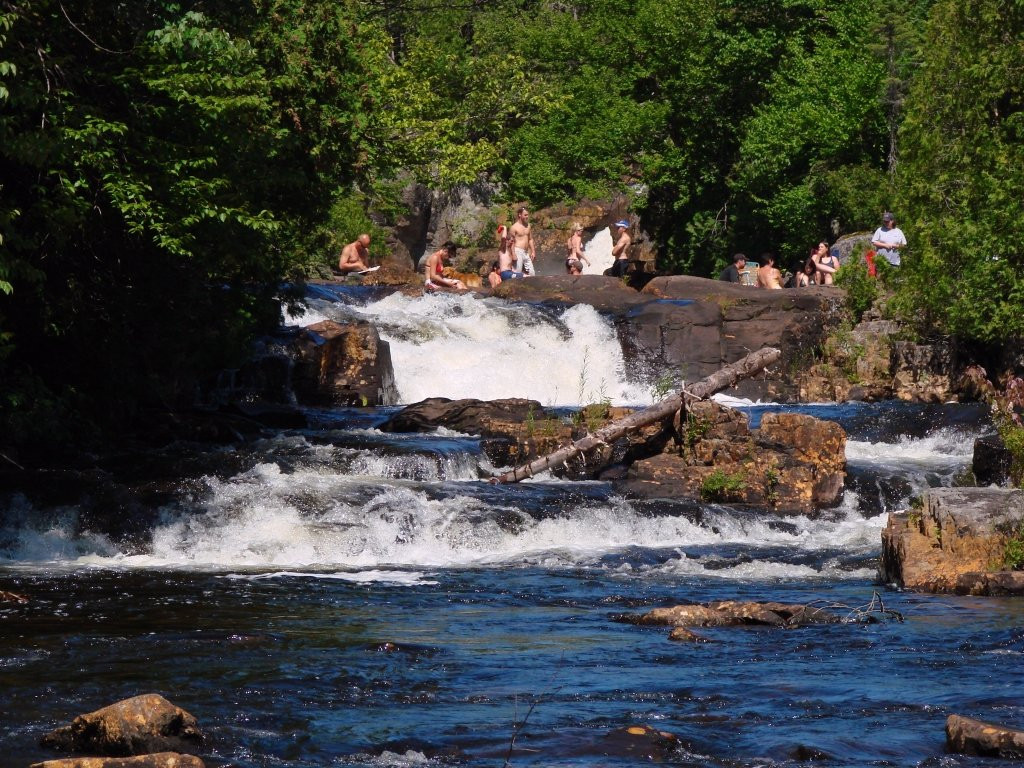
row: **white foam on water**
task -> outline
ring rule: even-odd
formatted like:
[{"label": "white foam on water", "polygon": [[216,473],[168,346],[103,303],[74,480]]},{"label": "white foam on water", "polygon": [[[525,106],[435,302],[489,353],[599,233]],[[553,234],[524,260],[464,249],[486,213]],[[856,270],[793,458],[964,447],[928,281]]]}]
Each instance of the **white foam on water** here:
[{"label": "white foam on water", "polygon": [[269,573],[247,574],[229,574],[224,578],[249,581],[273,580],[292,578],[318,580],[336,580],[357,583],[384,583],[402,586],[421,585],[437,585],[437,581],[428,579],[425,574],[413,571],[383,570],[376,569],[371,570],[352,572],[315,572],[293,571],[278,571]]},{"label": "white foam on water", "polygon": [[[632,548],[665,548],[730,544],[783,547],[805,551],[828,550],[858,551],[877,546],[882,517],[866,520],[851,514],[832,521],[801,517],[769,520],[743,518],[727,509],[709,509],[702,524],[683,516],[649,514],[619,497],[601,501],[585,501],[571,509],[538,520],[516,508],[514,498],[498,503],[460,494],[437,499],[415,485],[394,483],[385,486],[317,468],[300,468],[286,474],[275,464],[265,464],[229,479],[206,478],[207,491],[201,501],[187,508],[165,509],[164,521],[154,527],[149,542],[137,550],[119,551],[108,542],[84,538],[54,547],[18,546],[2,555],[14,561],[105,568],[175,568],[212,571],[268,571],[274,574],[309,573],[324,579],[326,573],[339,572],[338,578],[396,583],[395,571],[404,571],[403,579],[422,584],[420,570],[493,565],[571,567],[599,565],[603,556]],[[40,541],[54,543],[52,534]]]},{"label": "white foam on water", "polygon": [[973,455],[973,442],[976,435],[954,427],[942,427],[921,438],[902,436],[892,442],[872,442],[848,440],[846,447],[846,459],[863,465],[876,465],[905,469],[909,467],[923,468],[948,466],[953,464],[970,465]]},{"label": "white foam on water", "polygon": [[397,293],[356,310],[373,321],[389,344],[400,402],[409,403],[432,397],[493,399],[517,397],[535,399],[545,406],[582,405],[607,399],[616,404],[646,404],[652,401],[648,388],[627,380],[621,347],[612,323],[588,305],[576,305],[560,312],[547,313],[529,306],[485,301],[470,295],[436,294],[412,298]]}]

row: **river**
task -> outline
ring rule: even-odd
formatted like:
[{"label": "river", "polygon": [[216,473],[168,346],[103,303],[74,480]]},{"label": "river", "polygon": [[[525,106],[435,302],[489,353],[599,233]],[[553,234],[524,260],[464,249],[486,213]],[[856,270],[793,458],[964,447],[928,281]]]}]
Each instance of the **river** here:
[{"label": "river", "polygon": [[[795,409],[838,421],[847,431],[848,485],[840,506],[812,515],[786,515],[693,502],[635,501],[616,495],[608,483],[539,479],[500,488],[485,482],[492,471],[475,438],[447,431],[418,435],[386,434],[375,428],[397,408],[308,410],[309,428],[285,430],[243,447],[177,446],[124,461],[94,491],[73,502],[49,503],[21,492],[0,499],[0,588],[27,596],[28,603],[0,602],[0,766],[23,767],[51,756],[36,745],[48,729],[120,698],[156,690],[195,715],[208,736],[201,754],[210,766],[618,766],[648,764],[647,751],[616,735],[625,726],[644,723],[678,736],[678,745],[656,756],[671,765],[723,768],[794,765],[811,754],[840,766],[968,766],[978,760],[944,754],[943,720],[952,712],[1011,724],[1024,722],[1024,600],[916,595],[874,583],[884,516],[930,485],[950,485],[969,465],[973,440],[984,428],[984,413],[974,405],[746,405],[754,424],[768,410]],[[588,306],[559,311],[448,296],[417,298],[357,293],[322,297],[294,324],[354,314],[374,319],[391,344],[400,402],[431,396],[526,397],[567,408],[597,398],[642,405],[653,397],[644,383],[629,381],[611,324]],[[817,603],[845,613],[870,604],[876,593],[904,622],[850,623],[794,630],[707,629],[707,644],[670,643],[667,630],[618,623],[614,616],[678,602],[730,599]]]}]

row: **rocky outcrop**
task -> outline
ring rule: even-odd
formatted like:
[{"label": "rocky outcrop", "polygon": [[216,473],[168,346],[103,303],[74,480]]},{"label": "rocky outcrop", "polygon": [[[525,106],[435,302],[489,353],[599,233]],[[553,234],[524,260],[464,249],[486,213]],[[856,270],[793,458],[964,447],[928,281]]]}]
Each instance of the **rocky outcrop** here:
[{"label": "rocky outcrop", "polygon": [[51,760],[32,764],[30,768],[205,768],[204,762],[196,756],[171,752],[161,752],[128,757],[80,757]]},{"label": "rocky outcrop", "polygon": [[787,413],[765,413],[759,429],[749,430],[746,415],[711,401],[692,403],[688,417],[676,429],[675,439],[665,443],[661,453],[633,462],[619,488],[632,495],[653,498],[691,498],[714,502],[751,504],[789,511],[804,511],[836,503],[844,489],[846,433],[837,424],[801,414]]},{"label": "rocky outcrop", "polygon": [[951,343],[947,341],[933,344],[918,344],[907,341],[895,341],[892,348],[893,388],[895,397],[905,401],[941,403],[948,400],[953,389],[954,363]]},{"label": "rocky outcrop", "polygon": [[180,752],[200,745],[204,737],[194,717],[184,710],[172,704],[159,694],[151,693],[124,700],[90,713],[76,717],[70,724],[56,729],[42,738],[41,745],[53,749],[105,756],[127,756],[163,752]]},{"label": "rocky outcrop", "polygon": [[947,719],[945,727],[947,748],[950,752],[958,754],[1019,760],[1024,758],[1024,731],[1000,725],[984,722],[952,713]]},{"label": "rocky outcrop", "polygon": [[745,397],[789,401],[797,399],[799,392],[792,373],[809,363],[814,353],[844,318],[842,290],[830,287],[766,291],[721,281],[689,276],[655,278],[646,285],[640,294],[650,302],[631,309],[621,331],[627,356],[636,369],[680,371],[683,379],[689,381],[701,378],[757,349],[767,346],[779,347],[783,353],[780,363],[762,377],[742,381],[730,393]]},{"label": "rocky outcrop", "polygon": [[375,327],[368,322],[354,321],[344,325],[327,320],[304,328],[295,343],[295,357],[292,384],[295,395],[300,403],[312,405],[352,405],[373,406],[390,404],[397,399],[389,345],[381,339]]},{"label": "rocky outcrop", "polygon": [[1004,570],[1008,542],[1021,540],[1021,527],[1024,522],[1024,490],[991,488],[931,488],[924,493],[922,509],[890,514],[887,525],[882,534],[883,553],[880,568],[880,580],[910,589],[928,592],[954,592],[958,594],[987,595],[1024,594],[1024,571]]}]

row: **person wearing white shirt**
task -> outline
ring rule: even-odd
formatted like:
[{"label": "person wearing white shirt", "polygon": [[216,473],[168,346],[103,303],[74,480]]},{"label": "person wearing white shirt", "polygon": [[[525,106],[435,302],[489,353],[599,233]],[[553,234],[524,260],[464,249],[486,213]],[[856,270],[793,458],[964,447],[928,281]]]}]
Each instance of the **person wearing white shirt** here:
[{"label": "person wearing white shirt", "polygon": [[901,262],[900,249],[907,245],[907,241],[902,230],[895,226],[895,218],[891,212],[884,212],[882,219],[882,226],[877,229],[872,237],[872,245],[876,250],[877,254],[885,257],[889,264],[893,266],[899,266]]}]

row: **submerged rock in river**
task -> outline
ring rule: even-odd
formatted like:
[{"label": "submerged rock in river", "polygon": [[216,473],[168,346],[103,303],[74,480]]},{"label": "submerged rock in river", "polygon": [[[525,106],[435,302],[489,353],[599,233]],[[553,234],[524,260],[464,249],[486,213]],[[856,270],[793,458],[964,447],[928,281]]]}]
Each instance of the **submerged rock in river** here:
[{"label": "submerged rock in river", "polygon": [[784,628],[837,623],[841,621],[838,615],[813,606],[772,602],[719,601],[705,604],[678,605],[656,608],[643,615],[622,615],[617,617],[620,621],[647,626],[693,627],[765,626]]},{"label": "submerged rock in river", "polygon": [[55,729],[41,739],[41,746],[67,751],[114,756],[127,756],[169,751],[178,752],[199,745],[204,739],[194,716],[174,705],[158,694],[150,693],[123,700],[90,713],[76,717],[71,724]]},{"label": "submerged rock in river", "polygon": [[1024,549],[1024,489],[982,488],[932,488],[924,492],[922,509],[892,513],[882,534],[883,553],[880,568],[880,579],[917,591],[983,595],[1024,594],[1024,571],[1005,570],[1007,546],[1015,541]]},{"label": "submerged rock in river", "polygon": [[205,768],[205,763],[199,758],[193,755],[170,752],[162,752],[128,757],[77,757],[46,761],[32,764],[30,768]]}]

